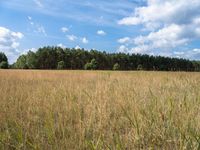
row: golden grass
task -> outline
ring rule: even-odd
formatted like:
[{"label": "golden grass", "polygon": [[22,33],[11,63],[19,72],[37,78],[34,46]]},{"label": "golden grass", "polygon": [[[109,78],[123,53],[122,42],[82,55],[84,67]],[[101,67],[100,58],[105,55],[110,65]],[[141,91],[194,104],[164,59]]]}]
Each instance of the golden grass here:
[{"label": "golden grass", "polygon": [[152,72],[106,72],[101,71],[97,72],[89,71],[33,71],[11,70],[0,70],[0,149],[116,149],[196,149],[200,148],[200,73],[182,73]]}]

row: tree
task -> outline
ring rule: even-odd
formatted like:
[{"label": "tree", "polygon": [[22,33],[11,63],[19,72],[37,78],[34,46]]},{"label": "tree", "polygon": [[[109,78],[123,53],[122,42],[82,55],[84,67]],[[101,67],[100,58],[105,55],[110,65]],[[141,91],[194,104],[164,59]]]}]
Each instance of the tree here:
[{"label": "tree", "polygon": [[117,63],[115,63],[113,67],[113,70],[120,70],[120,65]]},{"label": "tree", "polygon": [[[113,53],[108,53],[95,50],[87,51],[83,49],[65,48],[65,49],[58,47],[52,47],[48,46],[48,47],[39,48],[36,52],[29,52],[25,55],[21,55],[18,59],[14,66],[20,69],[27,69],[25,68],[34,69],[77,69],[98,70],[96,69],[103,70],[141,70],[174,71],[200,71],[200,63],[196,61],[192,61],[185,59],[172,58],[168,57],[157,56],[153,56],[138,54]],[[7,61],[7,57],[2,53],[0,53],[0,61]]]},{"label": "tree", "polygon": [[59,61],[57,67],[57,69],[61,70],[65,68],[65,64],[64,61]]},{"label": "tree", "polygon": [[8,62],[8,61],[7,57],[4,53],[0,52],[0,63],[3,61]]},{"label": "tree", "polygon": [[0,64],[0,69],[8,69],[8,62],[4,61],[3,60]]},{"label": "tree", "polygon": [[0,52],[0,69],[8,69],[9,68],[8,61],[7,57],[4,53]]},{"label": "tree", "polygon": [[98,68],[98,64],[96,60],[94,59],[92,59],[90,63],[86,63],[84,67],[85,70],[96,70]]},{"label": "tree", "polygon": [[137,70],[143,70],[143,67],[140,63],[137,68]]},{"label": "tree", "polygon": [[31,69],[36,69],[38,66],[38,62],[37,57],[35,53],[31,51],[29,51],[26,56],[26,63],[28,68]]},{"label": "tree", "polygon": [[98,68],[98,64],[96,60],[97,59],[92,59],[91,62],[91,66],[92,70],[96,70]]},{"label": "tree", "polygon": [[37,58],[38,66],[40,69],[56,69],[57,67],[57,62],[58,62],[56,57],[57,57],[56,49],[53,47],[45,47],[43,48],[39,48],[39,49],[36,53]]},{"label": "tree", "polygon": [[91,63],[87,63],[84,65],[84,69],[87,70],[92,70],[92,66]]},{"label": "tree", "polygon": [[20,69],[28,69],[28,66],[26,60],[26,55],[21,55],[17,60],[15,64],[15,68]]}]

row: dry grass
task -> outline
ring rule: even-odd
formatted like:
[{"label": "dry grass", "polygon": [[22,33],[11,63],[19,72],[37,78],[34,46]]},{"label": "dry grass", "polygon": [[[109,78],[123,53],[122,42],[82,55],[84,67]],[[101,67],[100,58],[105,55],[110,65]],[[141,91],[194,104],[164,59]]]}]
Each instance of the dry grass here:
[{"label": "dry grass", "polygon": [[156,72],[109,72],[63,71],[40,71],[0,70],[0,149],[196,149],[200,148],[200,73],[178,73]]}]

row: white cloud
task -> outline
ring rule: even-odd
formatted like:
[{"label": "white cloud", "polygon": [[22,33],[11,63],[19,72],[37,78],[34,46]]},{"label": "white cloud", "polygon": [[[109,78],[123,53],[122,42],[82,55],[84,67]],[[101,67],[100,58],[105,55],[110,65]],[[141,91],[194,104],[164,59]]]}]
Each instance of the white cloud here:
[{"label": "white cloud", "polygon": [[24,36],[22,33],[18,32],[13,32],[11,33],[13,37],[16,37],[20,39]]},{"label": "white cloud", "polygon": [[66,27],[62,27],[61,30],[63,33],[68,32],[70,30]]},{"label": "white cloud", "polygon": [[199,60],[200,56],[200,49],[191,49],[193,50],[189,50],[182,52],[184,51],[176,51],[175,50],[174,55],[179,58],[182,57],[195,60]]},{"label": "white cloud", "polygon": [[33,17],[28,16],[28,20],[30,20],[31,22],[32,18]]},{"label": "white cloud", "polygon": [[134,14],[128,17],[123,18],[123,19],[118,22],[119,24],[130,25],[144,24],[145,25],[154,24],[158,24],[162,25],[163,23],[165,24],[169,24],[173,23],[178,24],[185,24],[190,22],[195,18],[199,16],[200,11],[199,9],[200,5],[200,1],[198,0],[193,0],[189,3],[188,4],[188,0],[147,0],[148,4],[147,6],[140,7],[136,8]]},{"label": "white cloud", "polygon": [[125,17],[127,18],[123,18],[123,19],[118,21],[118,24],[123,25],[136,25],[140,23],[140,19],[139,19],[135,17]]},{"label": "white cloud", "polygon": [[37,48],[28,48],[30,49],[26,49],[20,54],[26,54],[30,51],[35,52],[37,51]]},{"label": "white cloud", "polygon": [[47,36],[47,34],[44,26],[38,23],[33,22],[32,19],[33,21],[32,17],[28,16],[28,20],[31,26],[32,30],[36,33],[43,34],[45,36]]},{"label": "white cloud", "polygon": [[117,52],[123,53],[127,53],[129,50],[125,45],[122,45],[118,48]]},{"label": "white cloud", "polygon": [[40,0],[34,0],[35,4],[39,7],[42,8],[43,6],[43,5]]},{"label": "white cloud", "polygon": [[36,32],[41,33],[46,36],[47,36],[44,26],[40,25],[36,25]]},{"label": "white cloud", "polygon": [[20,44],[17,42],[13,42],[11,46],[14,50],[15,49],[18,47],[19,47]]},{"label": "white cloud", "polygon": [[68,35],[66,36],[68,40],[73,42],[77,40],[83,43],[84,44],[88,44],[89,42],[87,38],[85,37],[78,37],[72,34],[73,35]]},{"label": "white cloud", "polygon": [[[134,47],[129,50],[130,53],[142,53],[142,54],[146,53],[150,54],[155,52],[150,51],[153,49],[148,45],[140,45],[135,47]],[[164,52],[160,52],[160,56],[161,54],[162,53]]]},{"label": "white cloud", "polygon": [[102,35],[102,36],[106,35],[106,32],[102,30],[98,30],[97,33],[98,35]]},{"label": "white cloud", "polygon": [[180,26],[173,24],[169,26],[161,29],[156,32],[151,32],[149,35],[145,36],[139,36],[135,38],[134,39],[134,44],[137,45],[148,45],[149,47],[149,49],[157,49],[155,48],[166,49],[175,48],[178,46],[180,46],[186,44],[191,40],[187,38],[187,36],[185,37],[181,35],[186,31],[184,31],[185,29]]},{"label": "white cloud", "polygon": [[77,37],[74,35],[67,35],[68,40],[73,41],[77,40]]},{"label": "white cloud", "polygon": [[29,22],[33,27],[34,23],[32,20],[32,17],[30,16],[27,17]]},{"label": "white cloud", "polygon": [[133,14],[118,21],[118,24],[123,25],[143,25],[143,29],[150,32],[146,35],[141,35],[131,39],[123,39],[120,43],[126,44],[133,47],[128,50],[132,52],[153,53],[156,49],[158,53],[162,54],[166,54],[173,53],[177,49],[188,45],[194,40],[200,38],[200,0],[193,0],[189,2],[186,0],[147,0],[147,5],[142,7],[136,7]]},{"label": "white cloud", "polygon": [[74,48],[76,49],[80,49],[82,48],[78,45]]},{"label": "white cloud", "polygon": [[66,47],[64,44],[60,43],[58,44],[57,45],[57,46],[62,48],[65,49]]},{"label": "white cloud", "polygon": [[200,58],[200,49],[192,49],[194,50],[187,51],[185,55],[186,58],[194,59],[195,60],[199,60]]},{"label": "white cloud", "polygon": [[24,35],[22,33],[18,32],[11,31],[11,30],[4,27],[0,27],[0,51],[4,52],[8,57],[10,62],[12,63],[20,53],[18,49],[16,48],[18,48],[20,44],[18,40],[22,39]]},{"label": "white cloud", "polygon": [[128,43],[132,40],[131,39],[130,37],[126,37],[118,39],[118,43],[125,44],[123,43]]},{"label": "white cloud", "polygon": [[85,44],[89,43],[88,39],[85,37],[82,38],[82,43]]}]

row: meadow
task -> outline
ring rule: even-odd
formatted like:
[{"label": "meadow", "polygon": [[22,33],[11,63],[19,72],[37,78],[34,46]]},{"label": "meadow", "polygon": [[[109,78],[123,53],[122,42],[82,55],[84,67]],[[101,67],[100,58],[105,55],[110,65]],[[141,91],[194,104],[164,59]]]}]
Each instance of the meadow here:
[{"label": "meadow", "polygon": [[148,72],[142,71],[134,72],[92,71],[40,71],[34,70],[30,71],[22,70],[0,70],[0,149],[49,149],[88,149],[96,150],[99,149],[112,149],[116,150],[125,149],[182,149],[200,149],[200,73],[172,72]]}]

